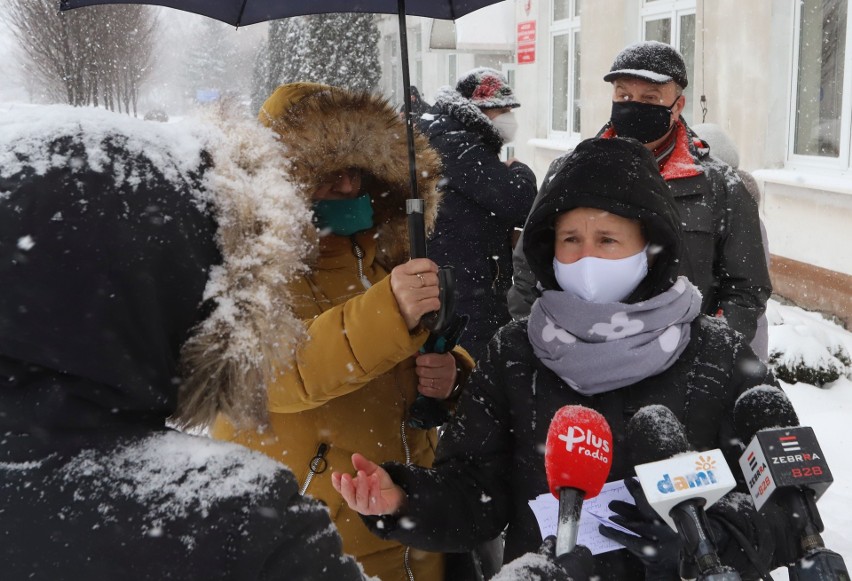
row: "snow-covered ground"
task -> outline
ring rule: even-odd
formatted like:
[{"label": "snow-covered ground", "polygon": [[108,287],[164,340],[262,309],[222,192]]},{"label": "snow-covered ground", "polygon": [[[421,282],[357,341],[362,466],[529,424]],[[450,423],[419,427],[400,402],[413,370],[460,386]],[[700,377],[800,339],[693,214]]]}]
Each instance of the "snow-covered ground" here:
[{"label": "snow-covered ground", "polygon": [[[845,462],[852,447],[852,426],[847,424],[852,418],[852,381],[849,377],[850,371],[847,367],[845,376],[821,388],[803,383],[783,384],[798,414],[801,423],[814,429],[835,481],[818,502],[818,507],[825,525],[823,536],[826,547],[843,555],[848,567],[852,565],[852,463]],[[848,353],[852,353],[852,333],[814,313],[770,301],[767,312],[770,323],[770,350],[783,351],[787,359],[797,354],[813,366],[824,360],[826,351],[833,351],[837,345],[843,345]],[[780,570],[773,573],[773,578],[783,580],[788,578],[786,571]]]}]

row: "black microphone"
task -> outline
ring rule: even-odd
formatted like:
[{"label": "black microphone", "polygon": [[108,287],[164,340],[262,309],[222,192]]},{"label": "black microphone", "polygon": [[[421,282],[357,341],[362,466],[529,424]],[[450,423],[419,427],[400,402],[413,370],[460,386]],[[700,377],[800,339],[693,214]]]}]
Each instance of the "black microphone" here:
[{"label": "black microphone", "polygon": [[631,450],[631,457],[640,483],[650,505],[678,534],[682,543],[680,566],[680,577],[712,581],[739,581],[741,576],[732,568],[721,564],[704,507],[711,505],[734,487],[736,483],[720,449],[690,453],[690,446],[683,427],[671,410],[661,404],[642,407],[627,424],[627,437]]},{"label": "black microphone", "polygon": [[762,510],[770,500],[790,517],[791,527],[799,539],[797,561],[788,567],[791,580],[827,580],[849,581],[850,577],[842,557],[825,547],[820,533],[825,529],[815,502],[834,481],[812,428],[801,426],[792,404],[780,388],[764,385],[749,389],[738,398],[733,410],[733,421],[736,432],[743,442],[749,442],[739,461],[757,510]]}]

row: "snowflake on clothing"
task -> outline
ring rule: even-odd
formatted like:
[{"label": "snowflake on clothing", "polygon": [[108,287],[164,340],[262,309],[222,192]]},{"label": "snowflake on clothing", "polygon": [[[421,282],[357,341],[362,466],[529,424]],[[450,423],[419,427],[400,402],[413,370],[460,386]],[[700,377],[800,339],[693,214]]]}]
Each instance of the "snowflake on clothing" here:
[{"label": "snowflake on clothing", "polygon": [[644,323],[639,320],[630,320],[626,312],[617,312],[611,318],[610,323],[597,323],[591,327],[591,332],[601,336],[605,337],[606,341],[611,341],[620,339],[640,333],[644,327]]}]

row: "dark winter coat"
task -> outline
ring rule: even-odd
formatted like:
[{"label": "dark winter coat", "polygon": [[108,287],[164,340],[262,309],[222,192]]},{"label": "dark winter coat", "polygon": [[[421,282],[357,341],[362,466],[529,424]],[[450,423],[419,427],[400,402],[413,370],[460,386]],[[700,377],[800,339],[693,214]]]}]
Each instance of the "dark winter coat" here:
[{"label": "dark winter coat", "polygon": [[511,238],[515,226],[522,226],[536,193],[535,176],[528,166],[516,161],[509,167],[498,158],[503,141],[496,129],[479,109],[455,91],[445,90],[438,94],[434,108],[420,119],[420,128],[435,149],[441,154],[444,170],[440,186],[444,193],[434,233],[428,241],[428,256],[438,264],[454,266],[458,293],[457,311],[472,316],[461,342],[476,360],[482,357],[488,340],[498,328],[510,319],[505,299],[512,277]]},{"label": "dark winter coat", "polygon": [[[433,471],[386,464],[393,479],[409,494],[402,527],[395,518],[370,519],[377,534],[433,550],[463,550],[499,534],[506,527],[505,563],[537,549],[543,539],[529,502],[549,490],[544,465],[545,441],[554,412],[567,405],[581,405],[600,411],[611,428],[613,439],[613,462],[608,481],[617,481],[633,475],[630,443],[626,438],[626,424],[644,405],[661,404],[671,409],[685,427],[689,443],[698,451],[720,447],[734,467],[739,453],[730,418],[737,396],[750,387],[775,381],[739,335],[719,320],[700,315],[691,323],[690,341],[676,361],[663,371],[632,384],[587,397],[574,390],[538,358],[528,338],[527,319],[506,324],[490,341],[486,358],[480,361],[453,419],[441,439]],[[524,248],[532,269],[546,290],[559,290],[552,269],[555,217],[577,207],[597,208],[640,221],[648,241],[658,248],[648,274],[625,302],[638,302],[655,296],[672,285],[677,274],[681,232],[679,216],[671,194],[656,171],[653,156],[637,142],[590,140],[581,144],[559,172],[544,186],[544,196],[529,217]],[[644,579],[642,565],[625,550],[598,555],[596,572],[604,580]],[[746,569],[738,547],[719,547],[724,558]],[[747,518],[744,533],[752,540],[759,533]]]},{"label": "dark winter coat", "polygon": [[[526,321],[513,322],[502,328],[489,345],[488,356],[474,373],[468,391],[461,399],[457,414],[440,441],[434,472],[385,465],[394,479],[411,497],[405,529],[392,519],[385,519],[381,528],[374,528],[374,533],[432,551],[457,551],[471,548],[477,543],[497,536],[507,525],[504,564],[538,548],[542,540],[529,501],[548,491],[543,455],[551,418],[564,405],[584,405],[602,413],[612,429],[614,446],[613,465],[608,481],[616,481],[633,474],[624,428],[634,413],[647,404],[663,404],[670,408],[686,427],[689,440],[697,450],[720,448],[730,451],[732,439],[730,416],[735,400],[742,391],[770,380],[765,367],[758,362],[741,339],[722,323],[702,316],[693,324],[691,344],[674,365],[662,373],[625,388],[590,397],[579,395],[536,358],[528,341]],[[600,555],[596,572],[604,579],[621,580],[645,578],[640,565],[625,550]]]},{"label": "dark winter coat", "polygon": [[[201,189],[212,171],[202,150],[170,149],[169,136],[137,120],[140,136],[120,133],[133,121],[107,113],[68,107],[60,124],[40,134],[37,119],[0,119],[0,157],[7,161],[0,171],[0,368],[0,559],[3,579],[83,580],[240,579],[363,579],[355,560],[342,557],[340,540],[322,504],[299,496],[295,479],[284,466],[244,448],[167,429],[165,420],[177,409],[181,350],[196,325],[210,313],[202,298],[212,272],[223,260],[217,240],[216,197]],[[197,159],[193,171],[183,170],[188,157]]]},{"label": "dark winter coat", "polygon": [[[413,86],[411,88],[410,101],[410,114],[415,124],[422,114],[427,112],[431,109],[432,105],[427,102],[421,95],[417,87]],[[399,109],[400,114],[404,114],[405,110],[405,106],[403,104]]]},{"label": "dark winter coat", "polygon": [[[729,325],[750,340],[754,336],[758,317],[764,312],[771,288],[761,237],[757,205],[733,170],[727,165],[711,157],[706,146],[682,121],[678,124],[674,151],[663,161],[660,170],[671,190],[683,223],[683,249],[679,272],[687,277],[703,294],[702,312],[713,317],[721,313]],[[535,288],[536,280],[528,266],[519,241],[513,256],[514,284],[509,293],[510,310],[515,319],[527,316],[537,294]],[[547,182],[563,165],[569,154],[554,161],[545,178],[539,198],[547,187]],[[601,137],[613,137],[613,131],[607,125],[602,132]]]}]

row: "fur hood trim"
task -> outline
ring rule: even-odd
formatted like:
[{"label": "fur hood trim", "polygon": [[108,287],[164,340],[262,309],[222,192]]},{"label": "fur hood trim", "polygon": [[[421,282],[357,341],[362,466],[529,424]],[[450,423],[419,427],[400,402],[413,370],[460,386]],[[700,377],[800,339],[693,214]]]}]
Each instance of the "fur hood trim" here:
[{"label": "fur hood trim", "polygon": [[218,225],[217,240],[224,261],[212,269],[203,298],[211,307],[210,314],[194,330],[181,351],[182,380],[174,422],[181,428],[208,426],[220,412],[237,426],[254,426],[266,423],[266,388],[274,374],[290,365],[296,344],[304,336],[304,327],[292,312],[288,285],[305,267],[312,246],[305,233],[314,232],[308,201],[287,178],[288,169],[279,144],[271,131],[253,122],[238,121],[221,116],[216,122],[219,132],[213,134],[210,149],[214,166],[207,172],[205,187],[215,212]]},{"label": "fur hood trim", "polygon": [[440,112],[456,119],[470,131],[479,134],[488,148],[499,154],[503,144],[503,139],[499,132],[482,110],[458,92],[449,86],[444,86],[439,89],[436,95],[435,106]]},{"label": "fur hood trim", "polygon": [[[399,115],[384,98],[367,93],[332,89],[308,95],[288,109],[281,117],[270,120],[270,126],[279,136],[286,149],[284,154],[288,161],[287,174],[307,200],[325,176],[350,167],[357,167],[367,172],[361,187],[372,196],[375,222],[378,227],[377,261],[388,270],[408,259],[408,238],[405,200],[410,197],[408,152],[406,128]],[[425,200],[427,233],[434,227],[440,195],[436,188],[441,172],[440,156],[429,146],[427,139],[415,129],[415,149],[418,195]]]}]

